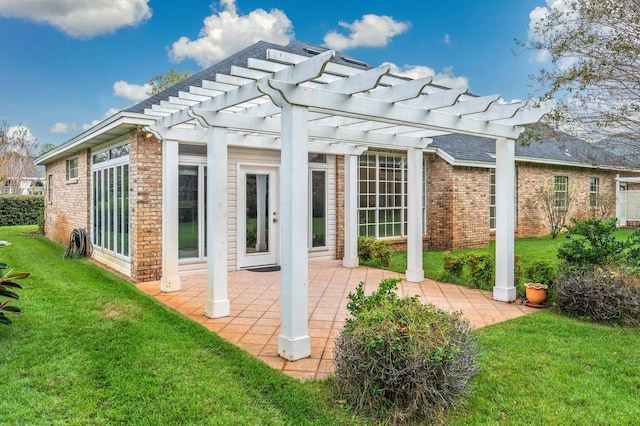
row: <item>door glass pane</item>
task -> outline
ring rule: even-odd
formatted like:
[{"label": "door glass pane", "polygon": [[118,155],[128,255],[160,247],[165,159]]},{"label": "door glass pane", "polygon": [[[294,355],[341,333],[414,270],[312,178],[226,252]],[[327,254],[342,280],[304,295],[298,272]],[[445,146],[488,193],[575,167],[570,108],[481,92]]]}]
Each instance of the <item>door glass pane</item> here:
[{"label": "door glass pane", "polygon": [[123,231],[124,235],[123,240],[123,249],[122,254],[125,256],[129,256],[129,172],[129,167],[127,163],[123,167],[123,214]]},{"label": "door glass pane", "polygon": [[269,175],[265,174],[255,174],[247,173],[246,179],[246,253],[261,253],[269,251],[268,233],[269,222],[268,218],[269,206],[268,190],[269,184]]},{"label": "door glass pane", "polygon": [[313,170],[312,173],[312,247],[322,247],[326,246],[326,171]]},{"label": "door glass pane", "polygon": [[199,225],[198,216],[198,166],[179,166],[179,194],[178,198],[179,220],[179,258],[198,258],[198,243],[199,239],[198,230]]}]

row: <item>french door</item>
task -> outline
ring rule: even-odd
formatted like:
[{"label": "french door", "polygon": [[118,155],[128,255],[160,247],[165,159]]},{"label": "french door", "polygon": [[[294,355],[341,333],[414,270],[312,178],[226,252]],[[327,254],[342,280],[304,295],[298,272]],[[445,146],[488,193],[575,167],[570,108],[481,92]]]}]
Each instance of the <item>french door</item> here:
[{"label": "french door", "polygon": [[278,227],[277,204],[277,168],[271,167],[241,166],[239,170],[237,193],[238,207],[237,213],[238,255],[238,268],[248,268],[260,266],[276,265],[278,261]]}]

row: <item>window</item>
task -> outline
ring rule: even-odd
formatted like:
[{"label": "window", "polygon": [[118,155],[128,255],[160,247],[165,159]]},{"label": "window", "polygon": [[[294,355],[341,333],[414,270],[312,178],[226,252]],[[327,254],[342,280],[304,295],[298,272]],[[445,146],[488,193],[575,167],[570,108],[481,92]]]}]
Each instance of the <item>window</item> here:
[{"label": "window", "polygon": [[490,227],[490,229],[496,229],[496,176],[495,169],[491,167],[490,171],[489,198],[490,198],[489,203]]},{"label": "window", "polygon": [[[495,168],[491,168],[490,171],[489,196],[489,209],[490,229],[495,231],[496,227],[496,172]],[[517,169],[514,178],[514,224],[517,224],[517,206],[518,202],[517,177]]]},{"label": "window", "polygon": [[75,158],[68,159],[66,163],[67,179],[67,180],[71,180],[79,178],[78,177],[78,157],[73,157]]},{"label": "window", "polygon": [[323,248],[327,246],[327,170],[317,169],[310,169],[310,210],[311,214],[310,221],[310,233],[309,237],[310,241],[309,247],[313,248]]},{"label": "window", "polygon": [[589,195],[590,205],[591,208],[597,208],[598,206],[599,184],[599,178],[592,177],[591,179],[590,177]]},{"label": "window", "polygon": [[48,184],[47,186],[49,202],[53,200],[53,175],[48,175]]},{"label": "window", "polygon": [[567,209],[568,205],[569,198],[568,187],[568,176],[555,176],[554,181],[554,188],[555,198],[554,196],[555,204],[555,208],[561,210]]},{"label": "window", "polygon": [[187,259],[201,261],[206,258],[206,195],[207,167],[203,164],[196,164],[195,160],[192,164],[179,164],[179,170],[178,217],[179,235],[179,245],[178,249],[179,259]]},{"label": "window", "polygon": [[359,224],[359,235],[378,238],[406,236],[406,175],[407,169],[405,157],[400,155],[382,154],[363,154],[359,159],[359,204],[358,208]]},{"label": "window", "polygon": [[117,257],[129,258],[129,170],[128,157],[123,157],[115,161],[105,161],[92,168],[92,230],[93,242],[94,246],[110,252]]}]

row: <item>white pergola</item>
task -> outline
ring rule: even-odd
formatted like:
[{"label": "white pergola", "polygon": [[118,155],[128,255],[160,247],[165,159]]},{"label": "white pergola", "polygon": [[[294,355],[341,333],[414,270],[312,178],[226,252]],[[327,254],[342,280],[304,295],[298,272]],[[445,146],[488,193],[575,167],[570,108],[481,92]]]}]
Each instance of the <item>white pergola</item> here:
[{"label": "white pergola", "polygon": [[281,150],[280,179],[280,197],[281,331],[278,350],[281,357],[292,360],[309,357],[311,349],[308,327],[308,204],[299,200],[308,200],[308,152],[345,155],[345,216],[344,267],[358,266],[357,248],[358,156],[370,148],[389,148],[406,152],[408,163],[407,216],[408,228],[407,249],[408,255],[407,280],[418,283],[424,279],[422,260],[422,200],[423,150],[437,134],[461,133],[496,139],[496,281],[493,293],[495,299],[505,301],[515,300],[514,276],[514,158],[515,140],[523,129],[521,125],[538,121],[545,111],[525,108],[525,103],[501,104],[499,95],[477,97],[459,89],[446,88],[431,84],[431,78],[410,80],[390,75],[388,65],[366,70],[334,63],[335,52],[329,51],[308,57],[268,48],[265,59],[250,58],[246,67],[232,67],[230,74],[217,74],[214,81],[205,81],[144,111],[146,115],[157,117],[156,124],[149,128],[163,143],[163,250],[162,291],[174,291],[180,288],[178,273],[177,180],[166,176],[178,176],[178,142],[207,142],[207,188],[207,288],[206,315],[213,317],[228,316],[231,309],[227,294],[228,196],[227,162],[229,145]]}]

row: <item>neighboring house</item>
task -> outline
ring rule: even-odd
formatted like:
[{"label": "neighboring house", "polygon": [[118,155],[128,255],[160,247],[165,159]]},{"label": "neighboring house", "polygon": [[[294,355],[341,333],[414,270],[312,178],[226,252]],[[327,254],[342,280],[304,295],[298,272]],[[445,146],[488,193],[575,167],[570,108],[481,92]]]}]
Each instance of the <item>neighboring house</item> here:
[{"label": "neighboring house", "polygon": [[44,181],[42,177],[24,177],[20,179],[19,188],[16,192],[16,186],[12,183],[16,180],[6,179],[2,184],[2,193],[5,194],[36,195],[44,195],[44,190],[45,186]]},{"label": "neighboring house", "polygon": [[308,356],[307,311],[307,260],[342,258],[346,267],[357,267],[357,235],[388,238],[408,251],[407,280],[423,281],[422,254],[423,246],[446,249],[486,245],[494,236],[499,257],[494,298],[513,301],[513,230],[524,236],[542,234],[545,228],[532,197],[534,187],[558,176],[568,176],[569,184],[581,182],[584,176],[601,179],[598,191],[608,190],[614,170],[603,170],[556,154],[549,158],[549,148],[523,150],[514,144],[524,125],[538,120],[543,111],[527,110],[522,103],[500,104],[498,96],[481,96],[432,84],[429,79],[413,80],[392,76],[386,66],[376,68],[321,47],[296,42],[284,47],[262,41],[111,117],[37,159],[37,164],[46,165],[46,236],[65,245],[73,228],[87,228],[96,259],[139,282],[160,280],[162,291],[177,291],[183,274],[207,272],[208,293],[205,311],[210,317],[228,316],[227,271],[281,264],[282,320],[279,353],[288,360]]}]

